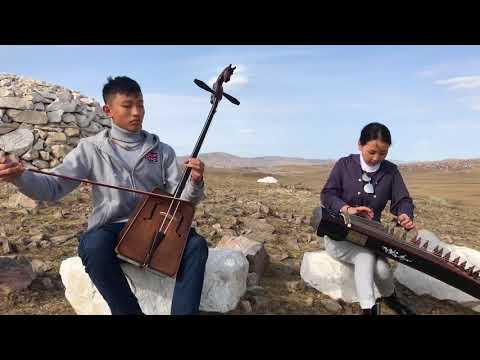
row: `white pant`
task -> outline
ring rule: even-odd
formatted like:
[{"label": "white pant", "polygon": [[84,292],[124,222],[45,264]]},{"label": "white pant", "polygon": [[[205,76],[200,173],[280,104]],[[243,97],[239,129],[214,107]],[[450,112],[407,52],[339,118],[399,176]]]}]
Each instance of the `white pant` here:
[{"label": "white pant", "polygon": [[374,285],[376,285],[382,296],[388,296],[392,295],[394,291],[393,276],[390,266],[385,258],[379,257],[370,250],[347,241],[339,241],[331,240],[328,236],[324,236],[325,248],[328,254],[337,259],[344,262],[349,263],[354,265],[354,276],[356,291],[362,309],[369,309],[375,304],[376,300],[374,293]]}]

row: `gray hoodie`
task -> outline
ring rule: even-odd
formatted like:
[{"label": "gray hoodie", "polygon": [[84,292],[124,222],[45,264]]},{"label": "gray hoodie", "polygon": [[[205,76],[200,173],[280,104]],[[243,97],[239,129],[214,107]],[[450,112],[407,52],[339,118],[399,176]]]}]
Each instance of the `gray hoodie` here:
[{"label": "gray hoodie", "polygon": [[[157,136],[142,130],[146,138],[141,153],[132,171],[129,171],[117,156],[108,140],[108,128],[94,136],[81,139],[78,145],[66,155],[62,163],[52,170],[57,174],[100,182],[110,185],[126,187],[146,191],[152,191],[155,187],[172,194],[180,180],[182,174],[178,166],[175,152],[171,146],[160,141]],[[93,185],[92,190],[92,212],[88,220],[88,230],[110,223],[125,219],[131,216],[138,202],[143,199],[144,195]],[[55,201],[66,195],[79,186],[80,182],[26,171],[14,181],[20,192],[33,199],[47,201]],[[204,184],[194,184],[190,178],[183,192],[181,198],[196,205],[204,197]]]}]

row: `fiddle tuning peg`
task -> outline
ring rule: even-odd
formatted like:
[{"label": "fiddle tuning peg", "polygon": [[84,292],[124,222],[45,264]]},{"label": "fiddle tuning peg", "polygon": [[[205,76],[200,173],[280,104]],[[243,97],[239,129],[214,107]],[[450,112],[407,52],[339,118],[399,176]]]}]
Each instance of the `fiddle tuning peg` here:
[{"label": "fiddle tuning peg", "polygon": [[425,250],[429,249],[428,248],[429,241],[428,240],[423,244],[422,248]]},{"label": "fiddle tuning peg", "polygon": [[465,261],[459,265],[459,268],[464,271],[465,271],[465,267],[467,263],[467,261]]},{"label": "fiddle tuning peg", "polygon": [[457,265],[460,259],[460,257],[455,258],[452,262],[452,264]]},{"label": "fiddle tuning peg", "polygon": [[438,252],[437,251],[437,256],[442,257],[443,253],[443,248],[440,248]]},{"label": "fiddle tuning peg", "polygon": [[451,253],[452,252],[448,252],[443,258],[445,261],[449,261]]}]

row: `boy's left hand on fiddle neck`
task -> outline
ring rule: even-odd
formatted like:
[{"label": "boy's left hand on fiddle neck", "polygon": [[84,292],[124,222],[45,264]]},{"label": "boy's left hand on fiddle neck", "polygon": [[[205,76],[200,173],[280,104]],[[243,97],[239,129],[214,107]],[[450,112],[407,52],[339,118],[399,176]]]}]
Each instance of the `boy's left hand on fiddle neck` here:
[{"label": "boy's left hand on fiddle neck", "polygon": [[191,177],[192,181],[196,184],[201,184],[203,180],[204,169],[205,167],[203,162],[197,158],[190,158],[184,162],[184,166],[186,167],[190,167],[192,169],[191,173]]}]

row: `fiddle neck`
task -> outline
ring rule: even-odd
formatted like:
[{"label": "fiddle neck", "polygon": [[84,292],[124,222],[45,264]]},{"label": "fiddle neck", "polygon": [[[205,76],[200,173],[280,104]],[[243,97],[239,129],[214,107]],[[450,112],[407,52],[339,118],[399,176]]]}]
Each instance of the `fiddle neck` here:
[{"label": "fiddle neck", "polygon": [[[192,152],[189,158],[197,158],[209,128],[212,120],[217,108],[219,100],[215,97],[209,114],[203,128]],[[188,167],[183,172],[181,180],[178,185],[174,193],[174,198],[180,198],[181,194],[182,194],[191,173],[192,168]]]}]

